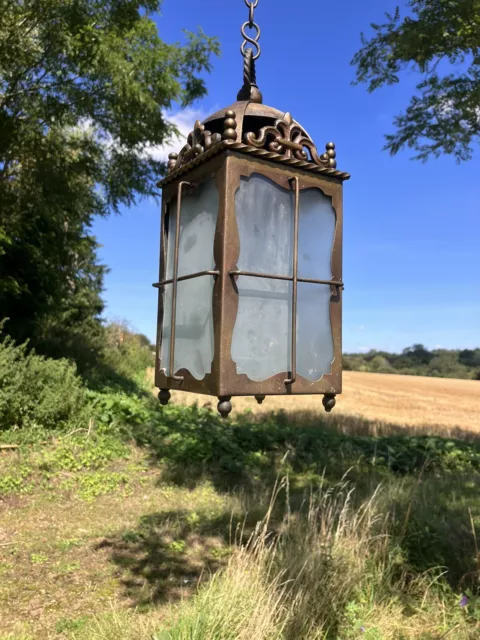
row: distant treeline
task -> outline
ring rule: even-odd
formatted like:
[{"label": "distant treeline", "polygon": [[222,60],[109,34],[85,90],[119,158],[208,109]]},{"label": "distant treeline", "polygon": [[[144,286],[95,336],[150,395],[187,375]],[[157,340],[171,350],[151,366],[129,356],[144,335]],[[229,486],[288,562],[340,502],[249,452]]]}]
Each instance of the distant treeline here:
[{"label": "distant treeline", "polygon": [[395,373],[399,374],[468,379],[480,380],[480,348],[473,349],[455,350],[437,349],[430,351],[421,344],[416,344],[403,350],[401,354],[390,353],[383,351],[372,350],[367,353],[357,354],[344,354],[343,359],[344,370],[383,373]]}]

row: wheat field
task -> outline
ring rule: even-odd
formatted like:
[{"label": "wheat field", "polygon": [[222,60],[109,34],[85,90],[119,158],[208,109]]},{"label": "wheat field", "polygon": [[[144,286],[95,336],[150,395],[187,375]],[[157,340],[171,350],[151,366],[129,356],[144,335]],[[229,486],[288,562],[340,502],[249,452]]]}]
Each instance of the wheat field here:
[{"label": "wheat field", "polygon": [[[452,434],[459,430],[480,434],[480,381],[354,372],[343,373],[343,393],[337,397],[337,404],[334,410],[335,415],[357,416],[376,422],[426,428],[427,432]],[[320,396],[277,396],[267,397],[260,407],[253,398],[232,398],[235,413],[249,409],[256,413],[284,410],[289,413],[307,412],[312,413],[324,413]],[[173,392],[173,402],[190,404],[197,402],[199,406],[216,406],[216,399],[205,396]]]}]

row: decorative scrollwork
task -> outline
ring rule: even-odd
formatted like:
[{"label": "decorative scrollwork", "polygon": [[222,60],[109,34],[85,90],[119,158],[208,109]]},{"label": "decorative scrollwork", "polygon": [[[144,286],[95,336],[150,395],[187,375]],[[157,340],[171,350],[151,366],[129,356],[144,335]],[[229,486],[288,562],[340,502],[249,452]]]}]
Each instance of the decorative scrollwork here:
[{"label": "decorative scrollwork", "polygon": [[334,169],[337,167],[335,147],[334,143],[327,143],[325,154],[319,155],[316,146],[310,138],[298,124],[293,119],[290,113],[286,113],[283,119],[277,119],[274,125],[264,127],[259,131],[257,137],[253,132],[245,133],[245,140],[246,144],[257,148],[267,148],[274,152],[289,158],[312,162],[318,165]]},{"label": "decorative scrollwork", "polygon": [[194,129],[189,135],[187,139],[187,143],[175,158],[175,154],[170,154],[168,166],[170,172],[189,162],[209,149],[214,145],[222,141],[222,136],[217,133],[212,134],[210,131],[206,130],[204,125],[198,120],[194,124]]}]

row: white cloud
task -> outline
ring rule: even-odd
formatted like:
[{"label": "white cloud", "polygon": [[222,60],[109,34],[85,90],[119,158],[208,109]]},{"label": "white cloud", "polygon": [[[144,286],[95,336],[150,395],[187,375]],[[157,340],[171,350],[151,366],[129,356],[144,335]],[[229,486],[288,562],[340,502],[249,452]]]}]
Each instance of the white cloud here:
[{"label": "white cloud", "polygon": [[165,144],[161,146],[157,145],[147,145],[143,151],[143,153],[147,154],[156,160],[166,162],[168,159],[168,155],[172,152],[178,152],[185,143],[189,133],[193,130],[193,127],[196,120],[202,121],[208,116],[204,111],[188,108],[184,110],[170,115],[166,114],[166,119],[177,127],[179,133],[179,137],[174,137]]},{"label": "white cloud", "polygon": [[[189,134],[193,129],[196,120],[203,121],[208,115],[204,110],[189,108],[170,114],[166,113],[165,117],[168,121],[176,126],[178,130],[178,137],[174,136],[163,145],[155,145],[147,144],[139,152],[142,158],[148,156],[158,161],[168,162],[168,155],[172,152],[178,152],[184,145]],[[82,119],[76,128],[86,135],[97,136],[102,142],[108,154],[112,148],[121,149],[119,143],[111,136],[103,133],[100,139],[99,133],[91,119]]]}]

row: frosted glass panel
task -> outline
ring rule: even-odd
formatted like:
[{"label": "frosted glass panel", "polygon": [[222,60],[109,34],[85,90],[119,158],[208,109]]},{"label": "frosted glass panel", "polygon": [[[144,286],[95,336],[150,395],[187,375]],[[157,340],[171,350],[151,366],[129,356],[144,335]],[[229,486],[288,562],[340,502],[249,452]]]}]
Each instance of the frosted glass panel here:
[{"label": "frosted glass panel", "polygon": [[[177,295],[174,373],[183,368],[187,369],[196,379],[203,379],[206,373],[210,373],[214,354],[214,337],[212,303],[214,280],[213,276],[202,276],[194,279],[178,282]],[[161,361],[160,367],[169,372],[169,356],[171,329],[171,311],[173,284],[165,286],[164,299],[164,314],[162,334]]]},{"label": "frosted glass panel", "polygon": [[236,214],[240,240],[240,255],[237,266],[240,270],[263,273],[271,273],[277,275],[292,275],[293,226],[294,225],[293,212],[294,194],[291,190],[284,189],[268,179],[258,174],[252,174],[251,178],[242,178],[235,200]]},{"label": "frosted glass panel", "polygon": [[330,315],[330,306],[331,290],[330,286],[305,283],[298,283],[297,330],[297,373],[308,380],[317,381],[325,374],[330,373],[334,355],[334,349]]},{"label": "frosted glass panel", "polygon": [[[261,381],[279,373],[288,374],[292,367],[291,354],[292,282],[242,276],[238,278],[239,308],[232,341],[232,357],[236,364],[238,373],[247,375],[251,380]],[[239,270],[292,276],[294,225],[294,192],[280,187],[265,177],[254,174],[248,179],[244,177],[236,194],[236,214],[240,240],[240,254],[238,265]],[[299,282],[297,308],[297,359],[296,366],[298,375],[313,382],[330,372],[334,354],[333,337],[330,318],[331,288],[327,286]],[[298,277],[325,280],[332,280],[331,259],[337,218],[330,199],[318,189],[311,188],[300,191],[298,266]]]},{"label": "frosted glass panel", "polygon": [[232,357],[236,364],[238,373],[247,375],[251,380],[260,381],[291,368],[291,325],[292,303],[292,284],[287,281],[269,280],[262,278],[240,276],[237,281],[239,296],[239,308],[232,341]]},{"label": "frosted glass panel", "polygon": [[[188,275],[197,272],[214,269],[213,245],[218,212],[219,202],[218,190],[214,181],[211,180],[202,184],[190,194],[183,196],[181,209],[180,226],[178,276]],[[177,206],[175,201],[170,208],[167,248],[166,273],[165,279],[173,279],[173,265],[176,223]]]},{"label": "frosted glass panel", "polygon": [[308,278],[320,280],[332,280],[331,257],[334,239],[336,221],[336,217],[331,198],[326,196],[318,189],[307,189],[300,192],[299,239],[298,266],[298,277],[303,278]]}]

